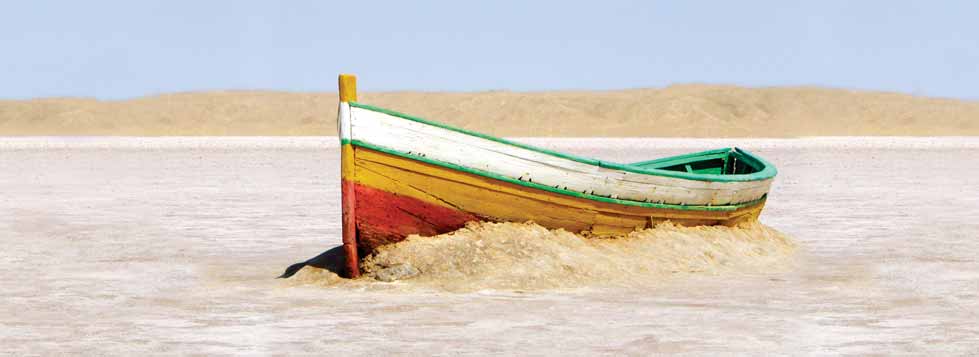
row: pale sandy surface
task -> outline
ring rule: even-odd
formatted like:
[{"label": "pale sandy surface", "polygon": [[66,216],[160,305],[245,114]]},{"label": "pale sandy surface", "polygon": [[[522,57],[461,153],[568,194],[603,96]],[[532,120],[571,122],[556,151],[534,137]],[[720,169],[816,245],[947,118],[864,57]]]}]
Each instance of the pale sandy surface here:
[{"label": "pale sandy surface", "polygon": [[[492,134],[509,136],[608,137],[770,137],[884,135],[948,136],[979,135],[979,102],[919,97],[902,94],[843,90],[811,87],[749,88],[715,85],[674,85],[666,88],[604,91],[434,93],[414,92],[362,93],[360,101]],[[26,100],[0,100],[0,135],[335,135],[336,93],[294,93],[251,91],[167,94],[121,101],[102,101],[78,98],[61,98]]]},{"label": "pale sandy surface", "polygon": [[[336,138],[3,138],[0,142],[0,270],[0,355],[111,355],[156,354],[255,355],[412,354],[647,355],[658,352],[701,354],[885,354],[974,355],[979,352],[979,184],[979,138],[823,138],[784,140],[733,140],[775,162],[780,171],[762,221],[792,237],[794,250],[766,237],[735,242],[720,234],[682,234],[673,245],[636,245],[652,262],[646,272],[639,261],[611,247],[600,254],[622,256],[624,280],[609,284],[580,278],[589,271],[551,269],[540,278],[547,283],[564,275],[578,287],[448,291],[431,284],[342,283],[328,273],[308,269],[292,280],[271,280],[291,263],[308,258],[340,243]],[[527,139],[539,145],[626,162],[730,144],[732,140],[592,139]],[[589,261],[587,255],[533,260],[546,270],[557,264]],[[508,236],[551,239],[548,233],[512,230]],[[595,254],[587,249],[561,248],[562,255]],[[676,272],[659,271],[665,263]],[[535,252],[554,252],[544,245]]]}]

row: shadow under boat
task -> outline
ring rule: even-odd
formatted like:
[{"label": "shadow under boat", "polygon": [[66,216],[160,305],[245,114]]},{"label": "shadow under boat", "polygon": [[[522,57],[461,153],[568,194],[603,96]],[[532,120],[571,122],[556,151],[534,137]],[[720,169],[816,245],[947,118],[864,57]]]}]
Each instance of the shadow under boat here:
[{"label": "shadow under boat", "polygon": [[290,266],[278,278],[290,278],[300,270],[306,266],[310,266],[327,270],[342,276],[345,272],[344,266],[346,259],[346,255],[342,245],[332,248],[318,255],[303,262],[297,263]]}]

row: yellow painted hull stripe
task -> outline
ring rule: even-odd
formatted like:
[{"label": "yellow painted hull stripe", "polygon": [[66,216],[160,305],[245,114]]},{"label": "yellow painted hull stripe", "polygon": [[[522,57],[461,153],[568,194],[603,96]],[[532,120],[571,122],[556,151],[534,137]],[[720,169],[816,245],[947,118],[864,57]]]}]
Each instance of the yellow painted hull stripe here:
[{"label": "yellow painted hull stripe", "polygon": [[[524,221],[531,220],[549,228],[562,228],[572,231],[591,231],[595,233],[620,233],[651,226],[656,223],[667,220],[686,225],[731,225],[747,220],[756,220],[765,202],[731,211],[707,211],[679,210],[621,205],[567,196],[492,179],[348,144],[343,146],[344,154],[352,156],[355,168],[350,176],[344,175],[346,179],[381,190],[418,199],[430,203],[463,211],[496,220],[509,221]],[[347,148],[356,149],[356,154],[346,152]]]}]

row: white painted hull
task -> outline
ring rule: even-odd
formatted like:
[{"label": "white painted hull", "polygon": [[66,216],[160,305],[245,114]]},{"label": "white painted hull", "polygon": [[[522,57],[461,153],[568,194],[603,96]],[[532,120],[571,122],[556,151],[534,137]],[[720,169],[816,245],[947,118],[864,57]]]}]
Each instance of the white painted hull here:
[{"label": "white painted hull", "polygon": [[341,110],[340,131],[342,139],[367,144],[384,149],[522,181],[553,187],[557,189],[622,200],[679,205],[720,206],[744,203],[762,199],[769,190],[773,178],[750,181],[738,181],[724,182],[681,178],[606,167],[552,154],[422,122],[407,119],[371,109],[342,105]]}]

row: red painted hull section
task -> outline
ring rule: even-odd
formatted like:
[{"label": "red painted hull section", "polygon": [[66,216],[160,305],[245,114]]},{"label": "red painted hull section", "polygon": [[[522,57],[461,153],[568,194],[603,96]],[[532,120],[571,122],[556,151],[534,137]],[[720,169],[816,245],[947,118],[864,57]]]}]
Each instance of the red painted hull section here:
[{"label": "red painted hull section", "polygon": [[343,230],[342,238],[346,259],[346,273],[348,278],[356,278],[360,276],[359,263],[359,255],[357,247],[357,235],[356,230],[352,227],[355,227],[356,208],[355,201],[354,186],[353,182],[341,181],[342,199],[341,198]]},{"label": "red painted hull section", "polygon": [[368,256],[379,246],[400,241],[412,234],[431,236],[453,231],[463,227],[466,222],[480,220],[477,216],[470,213],[425,202],[414,198],[392,193],[344,180],[343,185],[353,185],[356,210],[357,246],[360,257]]}]

